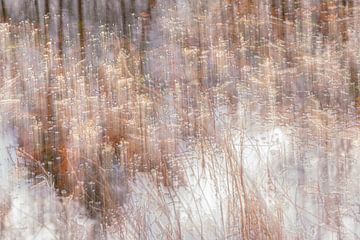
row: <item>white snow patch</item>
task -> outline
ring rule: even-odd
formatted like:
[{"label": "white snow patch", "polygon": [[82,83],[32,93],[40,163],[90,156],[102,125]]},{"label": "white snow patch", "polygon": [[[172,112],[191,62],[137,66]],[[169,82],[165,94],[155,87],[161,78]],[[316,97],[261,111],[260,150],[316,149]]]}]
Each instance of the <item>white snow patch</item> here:
[{"label": "white snow patch", "polygon": [[95,225],[95,221],[87,217],[85,209],[74,201],[66,199],[62,203],[49,182],[45,181],[35,184],[30,181],[27,177],[27,169],[17,165],[16,149],[17,145],[15,139],[11,133],[2,133],[0,140],[0,187],[1,191],[0,200],[0,239],[48,240],[57,239],[90,239],[92,233],[91,230]]}]

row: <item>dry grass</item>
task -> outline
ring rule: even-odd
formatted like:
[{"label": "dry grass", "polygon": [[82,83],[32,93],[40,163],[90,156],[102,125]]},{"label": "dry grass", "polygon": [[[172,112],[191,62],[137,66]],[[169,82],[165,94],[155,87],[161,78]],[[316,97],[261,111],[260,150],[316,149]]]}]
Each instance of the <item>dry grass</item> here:
[{"label": "dry grass", "polygon": [[[319,158],[318,173],[330,182],[329,165],[334,164],[324,154],[335,152],[338,145],[329,143],[340,133],[345,135],[349,128],[356,129],[359,107],[359,52],[356,47],[358,40],[358,6],[352,1],[327,1],[323,3],[272,1],[272,4],[259,1],[202,1],[177,4],[159,1],[151,3],[152,13],[141,11],[121,37],[105,27],[100,27],[94,32],[93,28],[72,23],[54,35],[54,16],[45,19],[40,27],[28,22],[1,23],[0,28],[0,73],[2,124],[15,128],[18,135],[19,153],[34,162],[28,166],[35,175],[50,175],[60,196],[74,198],[84,204],[92,217],[98,217],[111,226],[131,226],[129,232],[117,232],[121,238],[136,239],[153,238],[146,235],[148,226],[142,206],[132,206],[127,192],[134,188],[132,182],[145,172],[156,189],[147,189],[157,206],[168,219],[169,226],[159,226],[163,239],[183,239],[181,218],[164,201],[164,187],[176,195],[178,188],[188,186],[187,170],[196,171],[179,157],[187,153],[200,153],[192,161],[199,161],[202,171],[208,172],[215,186],[225,184],[226,209],[218,239],[263,239],[308,238],[304,229],[289,233],[284,226],[285,207],[270,209],[258,185],[246,171],[243,145],[251,131],[260,125],[283,126],[293,129],[291,144],[300,146],[292,149],[293,157],[283,156],[283,165],[288,164],[302,169],[307,146],[306,139],[311,138],[320,146],[318,150]],[[334,210],[341,205],[329,197],[331,187],[326,183],[318,183],[318,195],[325,208]],[[340,212],[336,217],[319,210],[322,214],[317,220],[341,235]],[[344,167],[338,155],[335,175],[345,181],[354,170],[350,167]],[[275,181],[278,169],[268,168],[269,181]],[[200,239],[205,232],[200,226],[193,238]],[[227,177],[225,183],[221,183],[223,175]],[[219,151],[224,158],[218,158]],[[221,172],[217,167],[227,169]],[[134,236],[139,232],[145,235]],[[134,210],[134,219],[130,215]]]}]

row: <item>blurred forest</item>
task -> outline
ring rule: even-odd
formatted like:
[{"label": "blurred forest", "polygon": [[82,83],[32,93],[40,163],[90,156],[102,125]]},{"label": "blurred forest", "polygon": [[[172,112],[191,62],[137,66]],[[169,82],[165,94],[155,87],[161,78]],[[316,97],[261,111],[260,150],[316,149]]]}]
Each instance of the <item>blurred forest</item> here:
[{"label": "blurred forest", "polygon": [[[14,130],[18,146],[16,151],[19,164],[29,169],[28,176],[35,186],[43,175],[61,199],[73,199],[85,206],[86,216],[97,221],[90,239],[106,239],[106,229],[116,232],[114,239],[358,239],[360,235],[359,161],[360,151],[359,119],[360,109],[359,66],[360,62],[360,2],[352,0],[101,0],[0,0],[0,107],[2,128]],[[56,239],[72,239],[75,235],[63,231]],[[195,205],[195,195],[207,202]],[[0,224],[0,238],[3,231],[6,240],[6,228]],[[153,188],[142,187],[147,182],[153,183]],[[143,196],[154,193],[141,204]],[[203,181],[214,187],[206,193],[207,185]],[[153,204],[158,207],[147,210]]]}]

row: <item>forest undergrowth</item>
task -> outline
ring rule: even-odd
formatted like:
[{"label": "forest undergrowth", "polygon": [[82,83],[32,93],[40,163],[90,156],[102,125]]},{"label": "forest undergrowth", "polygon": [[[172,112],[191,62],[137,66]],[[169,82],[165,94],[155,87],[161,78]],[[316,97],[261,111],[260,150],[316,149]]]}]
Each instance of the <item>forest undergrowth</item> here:
[{"label": "forest undergrowth", "polygon": [[359,4],[355,1],[234,1],[168,1],[164,0],[134,1],[57,1],[35,0],[31,4],[19,1],[2,0],[0,6],[0,120],[2,132],[0,144],[0,205],[0,239],[276,239],[360,239],[359,158],[360,141],[359,122],[360,99],[359,80]]}]

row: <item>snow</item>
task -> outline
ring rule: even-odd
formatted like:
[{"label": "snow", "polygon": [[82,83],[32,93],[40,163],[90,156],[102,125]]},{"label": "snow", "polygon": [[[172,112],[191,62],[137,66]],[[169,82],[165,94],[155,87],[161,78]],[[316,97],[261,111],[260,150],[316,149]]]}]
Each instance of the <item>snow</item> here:
[{"label": "snow", "polygon": [[0,145],[0,187],[1,191],[0,200],[0,221],[4,223],[0,230],[0,238],[5,240],[9,239],[40,240],[64,239],[88,239],[92,233],[90,231],[97,222],[87,217],[85,209],[76,202],[71,200],[65,199],[61,201],[47,179],[35,184],[28,179],[28,170],[17,165],[16,149],[17,145],[13,134],[9,132],[1,134]]},{"label": "snow", "polygon": [[[236,229],[240,220],[232,219],[234,212],[240,213],[241,209],[237,206],[240,196],[235,193],[233,184],[239,175],[228,168],[231,161],[225,153],[214,149],[210,151],[210,146],[205,146],[205,153],[198,148],[176,159],[182,163],[184,183],[173,187],[166,187],[156,182],[154,174],[137,173],[135,180],[129,182],[129,193],[122,211],[123,217],[119,223],[107,227],[107,239],[166,239],[170,238],[197,239],[240,239],[240,231]],[[231,163],[237,167],[243,166],[247,187],[254,187],[270,212],[279,213],[282,217],[284,230],[289,238],[296,236],[298,231],[303,232],[305,238],[337,239],[338,229],[334,226],[325,224],[321,218],[321,214],[326,214],[326,209],[316,198],[324,196],[310,187],[310,181],[318,181],[315,171],[320,165],[318,156],[309,150],[309,157],[312,164],[301,171],[294,164],[294,147],[290,136],[292,132],[289,127],[272,127],[267,130],[261,129],[250,131],[245,135],[234,135],[234,143],[237,154],[242,151],[242,157]],[[3,194],[0,195],[1,201],[0,216],[3,223],[1,234],[1,239],[85,239],[93,238],[100,227],[99,222],[88,217],[83,206],[72,198],[59,198],[53,188],[51,182],[45,179],[36,184],[28,179],[28,170],[17,165],[16,142],[12,133],[2,133],[0,144],[0,186]],[[339,206],[341,213],[341,233],[349,240],[360,235],[360,226],[357,220],[358,212],[357,198],[349,196]],[[355,157],[359,156],[357,148],[358,141],[353,141],[354,148],[348,154]],[[358,179],[358,162],[349,176],[353,179]],[[358,188],[357,183],[350,181],[346,186],[350,192]],[[297,184],[303,173],[308,179],[301,185]]]}]

